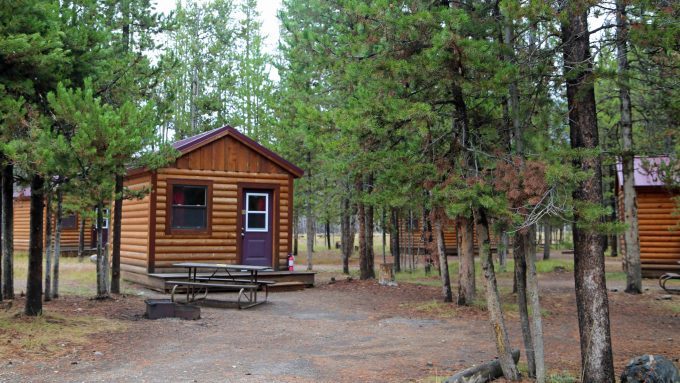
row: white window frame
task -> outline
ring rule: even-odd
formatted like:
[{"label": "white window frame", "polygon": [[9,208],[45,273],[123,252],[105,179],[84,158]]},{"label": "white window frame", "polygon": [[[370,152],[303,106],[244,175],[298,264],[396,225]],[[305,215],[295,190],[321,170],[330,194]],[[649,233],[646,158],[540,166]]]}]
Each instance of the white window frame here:
[{"label": "white window frame", "polygon": [[[269,232],[268,224],[270,211],[269,206],[269,193],[246,192],[245,201],[245,211],[246,215],[245,220],[245,232]],[[264,213],[265,217],[265,224],[264,228],[249,228],[249,214],[251,211],[249,208],[249,196],[254,196],[258,197],[263,196],[265,197],[265,208],[264,212],[257,210],[252,211],[252,213]]]}]

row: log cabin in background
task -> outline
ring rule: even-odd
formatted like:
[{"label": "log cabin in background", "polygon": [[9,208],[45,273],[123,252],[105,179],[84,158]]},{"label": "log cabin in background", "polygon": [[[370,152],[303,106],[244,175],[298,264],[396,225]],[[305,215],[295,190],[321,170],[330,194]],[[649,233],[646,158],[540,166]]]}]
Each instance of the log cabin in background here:
[{"label": "log cabin in background", "polygon": [[[656,277],[666,272],[678,272],[680,268],[680,226],[680,217],[676,213],[677,206],[673,198],[680,195],[677,189],[673,190],[666,186],[658,173],[659,165],[668,163],[668,157],[635,157],[634,162],[635,175],[634,182],[637,198],[638,226],[640,245],[640,256],[642,272],[644,277]],[[619,216],[621,221],[625,222],[623,206],[623,179],[621,163],[617,163],[617,193]],[[625,258],[625,245],[622,234],[619,241],[622,254]]]},{"label": "log cabin in background", "polygon": [[[31,191],[29,187],[14,191],[13,210],[14,208],[13,221],[14,238],[13,243],[15,252],[28,252],[29,244],[30,204]],[[68,253],[77,254],[81,220],[78,214],[63,214],[62,221],[60,247],[62,253]],[[85,230],[83,231],[84,251],[91,251],[96,247],[94,231],[96,230],[89,219],[85,221]],[[105,242],[108,240],[108,219],[106,219],[103,226]],[[52,220],[53,234],[55,226],[55,219],[53,215]],[[44,222],[43,230],[46,226]]]},{"label": "log cabin in background", "polygon": [[291,280],[302,280],[306,285],[313,284],[313,273],[287,272],[287,257],[291,253],[294,180],[304,175],[301,169],[231,127],[227,126],[178,141],[173,146],[181,154],[173,163],[153,171],[146,169],[131,169],[124,180],[125,187],[134,190],[149,189],[149,193],[142,199],[124,200],[121,224],[121,269],[123,278],[155,288],[163,289],[163,280],[177,276],[173,263],[192,261],[269,266],[273,269],[266,279]]}]

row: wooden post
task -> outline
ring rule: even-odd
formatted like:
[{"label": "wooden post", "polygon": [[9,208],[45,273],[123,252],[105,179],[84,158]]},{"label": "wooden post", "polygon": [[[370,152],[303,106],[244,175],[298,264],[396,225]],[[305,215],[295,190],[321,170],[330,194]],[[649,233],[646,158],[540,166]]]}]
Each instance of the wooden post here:
[{"label": "wooden post", "polygon": [[394,270],[394,263],[381,263],[380,266],[379,284],[384,285],[391,286],[396,285],[395,281]]}]

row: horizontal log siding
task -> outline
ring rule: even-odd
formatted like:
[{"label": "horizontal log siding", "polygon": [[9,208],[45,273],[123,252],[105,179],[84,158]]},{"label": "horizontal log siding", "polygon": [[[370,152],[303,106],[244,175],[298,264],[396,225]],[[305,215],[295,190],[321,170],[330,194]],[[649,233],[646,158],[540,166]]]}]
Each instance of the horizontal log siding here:
[{"label": "horizontal log siding", "polygon": [[[14,234],[14,250],[18,252],[28,252],[30,215],[30,200],[18,199],[14,201],[14,220],[13,224]],[[76,218],[76,227],[72,229],[62,229],[61,234],[61,247],[62,251],[77,249],[78,245],[80,218]],[[84,238],[85,248],[89,248],[91,244],[92,225],[90,220],[86,220],[85,227]],[[54,230],[55,219],[53,217],[52,221]],[[56,210],[56,203],[54,207]],[[46,215],[46,209],[44,214]]]},{"label": "horizontal log siding", "polygon": [[[240,256],[237,252],[237,242],[240,231],[239,215],[237,209],[239,183],[251,183],[274,184],[279,186],[279,220],[274,229],[280,232],[279,243],[273,243],[276,256],[274,261],[283,269],[289,249],[288,231],[289,227],[289,175],[276,173],[260,173],[204,170],[165,168],[159,170],[157,185],[155,266],[158,273],[162,269],[171,267],[173,263],[184,261],[228,263],[236,263],[240,261]],[[213,182],[212,214],[211,218],[212,230],[210,234],[166,234],[166,205],[168,198],[167,179],[200,180],[209,180]]]},{"label": "horizontal log siding", "polygon": [[663,271],[676,271],[680,270],[680,223],[680,217],[673,214],[676,207],[671,195],[660,190],[648,191],[639,187],[637,191],[638,215],[641,265],[643,272],[648,275],[653,275]]},{"label": "horizontal log siding", "polygon": [[[146,270],[148,262],[149,240],[150,200],[150,194],[146,194],[143,199],[127,199],[123,200],[121,227],[121,268],[124,270]],[[151,188],[151,178],[149,174],[145,174],[124,181],[124,185],[128,190],[138,191]],[[110,233],[114,225],[110,225]]]}]

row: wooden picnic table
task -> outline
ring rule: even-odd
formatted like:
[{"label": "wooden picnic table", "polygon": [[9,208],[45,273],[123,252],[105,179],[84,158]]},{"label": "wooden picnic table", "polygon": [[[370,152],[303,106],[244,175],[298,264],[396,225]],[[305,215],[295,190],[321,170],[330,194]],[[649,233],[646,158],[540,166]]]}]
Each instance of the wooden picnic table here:
[{"label": "wooden picnic table", "polygon": [[[172,301],[175,302],[175,293],[178,287],[186,287],[186,302],[192,302],[207,298],[209,289],[232,290],[238,291],[237,303],[239,309],[249,308],[266,302],[268,297],[268,286],[275,282],[259,279],[258,272],[271,270],[271,267],[261,266],[215,263],[189,262],[173,263],[173,267],[187,268],[187,281],[177,280],[169,281],[165,283],[173,286],[171,292]],[[198,269],[214,270],[210,276],[197,276]],[[264,289],[265,297],[264,301],[258,301],[258,289]],[[249,272],[247,277],[233,275],[232,272]],[[204,296],[196,298],[202,291]],[[218,272],[225,272],[225,274],[218,274]]]}]

